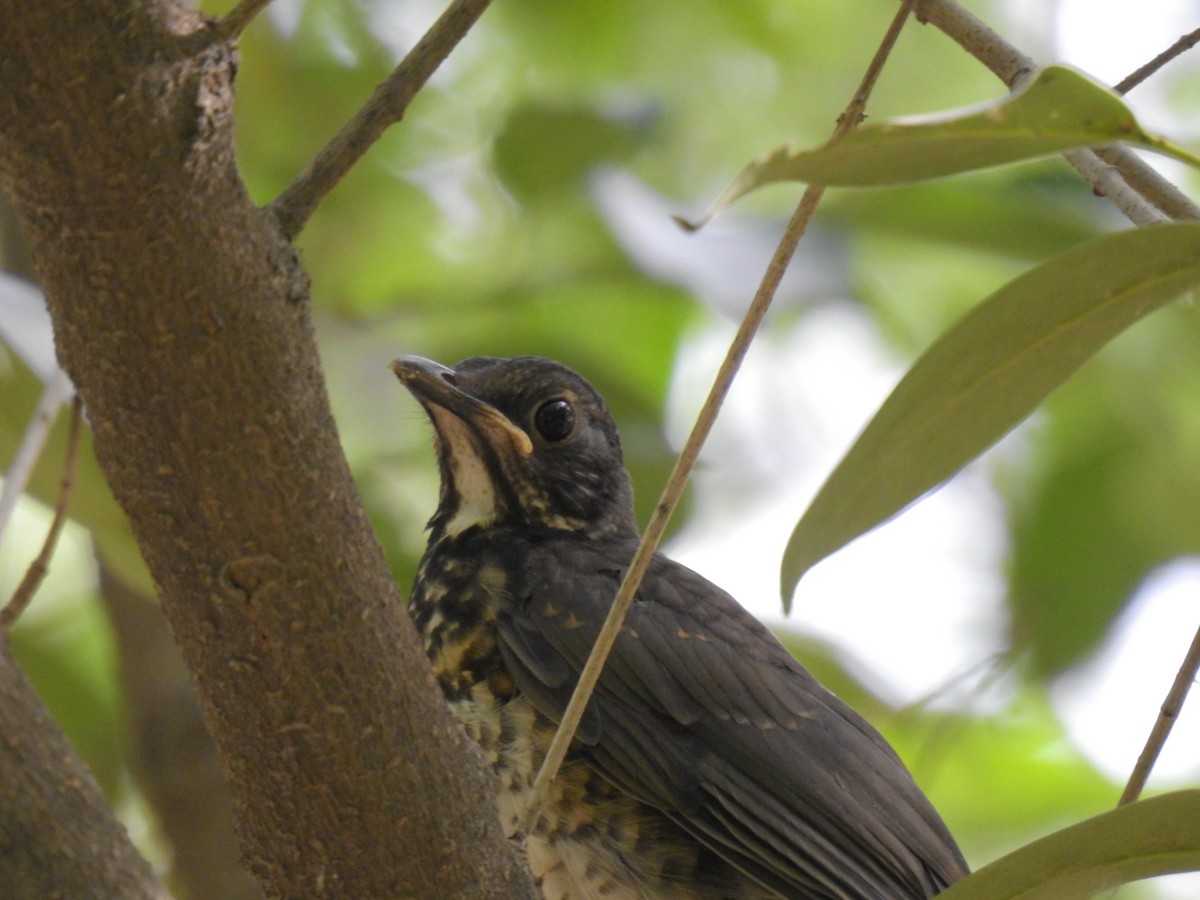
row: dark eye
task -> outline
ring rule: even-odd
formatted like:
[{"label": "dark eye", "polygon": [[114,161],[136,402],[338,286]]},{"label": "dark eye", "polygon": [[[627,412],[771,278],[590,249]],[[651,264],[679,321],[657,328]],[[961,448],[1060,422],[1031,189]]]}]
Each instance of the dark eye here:
[{"label": "dark eye", "polygon": [[550,442],[559,442],[570,436],[574,429],[575,421],[575,414],[573,408],[569,402],[560,398],[548,401],[540,406],[537,410],[534,417],[534,424],[539,434],[546,440]]}]

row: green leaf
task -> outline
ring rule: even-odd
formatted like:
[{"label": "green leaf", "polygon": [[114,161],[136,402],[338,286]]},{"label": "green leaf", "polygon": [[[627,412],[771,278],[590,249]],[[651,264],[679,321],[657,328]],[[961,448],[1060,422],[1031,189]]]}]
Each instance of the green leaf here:
[{"label": "green leaf", "polygon": [[765,185],[786,180],[836,186],[879,186],[917,181],[1046,156],[1076,148],[1104,146],[1120,141],[1164,153],[1200,168],[1200,160],[1160,137],[1146,133],[1117,94],[1075,70],[1064,66],[1047,66],[1021,88],[999,100],[945,113],[865,124],[815,150],[792,153],[786,145],[767,154],[745,168],[698,222],[684,227],[697,228],[742,196]]},{"label": "green leaf", "polygon": [[1191,790],[1162,795],[1112,810],[1039,839],[988,865],[938,895],[941,900],[1081,900],[1130,881],[1160,875],[1200,870],[1200,791]]},{"label": "green leaf", "polygon": [[1200,284],[1200,224],[1181,222],[1112,234],[1061,255],[1019,277],[988,298],[935,342],[908,372],[825,483],[791,535],[781,566],[785,610],[798,580],[813,564],[891,517],[958,470],[1032,412],[1039,402],[1112,338],[1147,313]]}]

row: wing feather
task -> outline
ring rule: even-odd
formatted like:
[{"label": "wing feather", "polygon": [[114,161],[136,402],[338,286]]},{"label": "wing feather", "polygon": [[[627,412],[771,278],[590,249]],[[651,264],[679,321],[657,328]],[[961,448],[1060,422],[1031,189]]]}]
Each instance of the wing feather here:
[{"label": "wing feather", "polygon": [[[589,706],[580,738],[594,766],[620,789],[664,811],[697,839],[769,887],[789,896],[801,891],[816,897],[926,897],[967,871],[950,835],[892,750],[870,725],[821,686],[767,630],[726,594],[687,568],[657,556],[649,569]],[[559,719],[618,586],[621,573],[610,561],[632,557],[632,543],[608,544],[562,539],[528,544],[515,570],[531,573],[525,584],[514,584],[498,620],[501,649],[518,685],[546,716]]]}]

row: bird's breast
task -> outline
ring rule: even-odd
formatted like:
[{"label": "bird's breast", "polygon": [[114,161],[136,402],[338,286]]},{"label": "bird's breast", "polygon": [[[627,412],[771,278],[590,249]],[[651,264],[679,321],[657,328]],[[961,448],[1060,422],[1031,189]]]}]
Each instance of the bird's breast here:
[{"label": "bird's breast", "polygon": [[[469,532],[434,543],[421,563],[409,608],[454,717],[482,750],[493,774],[502,826],[511,837],[527,804],[532,785],[557,727],[522,693],[506,666],[498,644],[497,617],[512,585],[519,583],[520,556],[513,548],[480,532]],[[667,817],[626,794],[601,776],[574,746],[524,838],[531,870],[548,900],[708,900],[769,897],[698,844]]]},{"label": "bird's breast", "polygon": [[409,606],[409,611],[443,691],[451,702],[468,699],[483,684],[501,701],[509,699],[514,690],[496,646],[496,620],[500,597],[505,590],[508,580],[504,570],[484,553],[467,544],[457,552],[460,542],[451,540],[444,547],[434,546],[422,560]]}]

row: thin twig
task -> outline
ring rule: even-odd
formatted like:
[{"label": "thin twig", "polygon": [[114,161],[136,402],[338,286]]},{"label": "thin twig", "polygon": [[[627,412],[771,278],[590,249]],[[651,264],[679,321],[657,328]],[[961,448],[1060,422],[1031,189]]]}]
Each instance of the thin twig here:
[{"label": "thin twig", "polygon": [[1173,221],[1192,221],[1200,219],[1200,208],[1187,196],[1143,159],[1135,154],[1119,148],[1111,147],[1093,150],[1096,157],[1105,164],[1117,170],[1122,181],[1130,188],[1163,213],[1165,217]]},{"label": "thin twig", "polygon": [[1013,88],[1019,80],[1037,69],[1036,62],[1007,41],[983,21],[953,0],[922,0],[916,12],[916,18],[923,23],[934,25],[1001,79],[1007,87]]},{"label": "thin twig", "polygon": [[272,0],[240,0],[236,6],[219,21],[216,26],[217,35],[222,40],[236,40],[253,19],[269,4]]},{"label": "thin twig", "polygon": [[[1117,207],[1132,224],[1141,227],[1167,221],[1171,218],[1140,191],[1133,187],[1118,164],[1107,161],[1099,151],[1079,150],[1065,153],[1064,157],[1084,178],[1092,187],[1095,194],[1105,197]],[[1104,148],[1111,154],[1116,148]]]},{"label": "thin twig", "polygon": [[1123,95],[1155,73],[1166,64],[1200,42],[1200,27],[1180,38],[1168,48],[1125,78],[1112,89]]},{"label": "thin twig", "polygon": [[[753,300],[733,340],[712,387],[670,475],[594,645],[537,776],[517,829],[527,833],[560,767],[639,586],[685,488],[687,480],[735,376],[768,309],[786,269],[824,193],[824,186],[809,184],[769,264]],[[916,0],[904,0],[845,111],[839,117],[833,134],[836,138],[854,128],[861,120],[869,94]]]},{"label": "thin twig", "polygon": [[[1121,176],[1128,185],[1173,220],[1194,220],[1200,217],[1200,209],[1185,195],[1172,184],[1164,179],[1145,161],[1133,154],[1128,154],[1125,159],[1118,159],[1111,149],[1097,149],[1095,154],[1109,164],[1120,167]],[[1200,27],[1180,38],[1164,51],[1123,79],[1112,89],[1116,92],[1123,95],[1155,73],[1164,65],[1200,42]]]},{"label": "thin twig", "polygon": [[[1200,208],[1183,196],[1160,175],[1151,171],[1128,148],[1114,147],[1103,150],[1103,159],[1095,151],[1079,150],[1063,154],[1068,162],[1080,172],[1098,194],[1105,196],[1131,221],[1140,225],[1163,220],[1162,212],[1174,219],[1200,219]],[[1037,63],[1002,37],[985,23],[954,0],[922,0],[917,13],[918,20],[934,25],[994,73],[1009,87],[1037,68]]]},{"label": "thin twig", "polygon": [[34,413],[18,447],[9,471],[5,474],[0,494],[0,536],[2,536],[20,497],[23,493],[39,458],[59,409],[70,397],[73,389],[70,380],[59,366],[47,381]]},{"label": "thin twig", "polygon": [[0,612],[0,640],[7,640],[12,625],[29,603],[45,576],[60,533],[65,521],[75,477],[82,417],[82,402],[77,393],[73,401],[67,446],[62,478],[51,525],[39,554],[30,566],[8,604]]},{"label": "thin twig", "polygon": [[1191,686],[1200,670],[1200,629],[1198,629],[1186,654],[1174,681],[1162,705],[1158,716],[1126,786],[1118,802],[1119,807],[1137,800],[1181,710]]},{"label": "thin twig", "polygon": [[306,169],[269,206],[287,237],[295,238],[322,198],[338,184],[341,179],[387,129],[402,118],[412,100],[452,50],[462,39],[490,4],[491,0],[454,0],[385,81],[378,85],[370,99],[323,149]]}]

